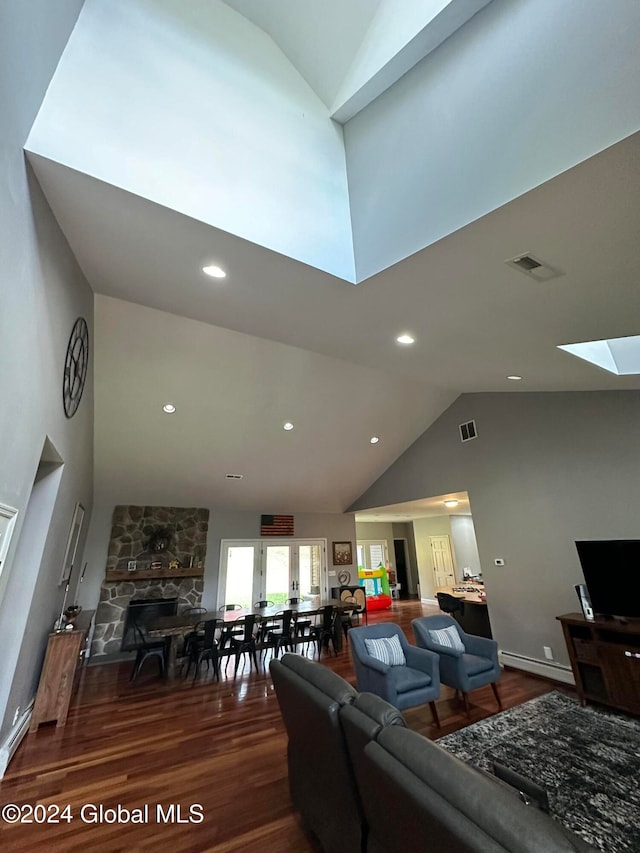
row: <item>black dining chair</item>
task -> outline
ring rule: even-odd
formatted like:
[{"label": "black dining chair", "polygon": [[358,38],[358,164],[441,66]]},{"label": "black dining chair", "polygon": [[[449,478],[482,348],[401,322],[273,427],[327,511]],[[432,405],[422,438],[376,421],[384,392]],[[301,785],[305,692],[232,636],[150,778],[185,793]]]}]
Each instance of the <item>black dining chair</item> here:
[{"label": "black dining chair", "polygon": [[234,679],[236,677],[242,655],[248,654],[250,659],[255,663],[256,669],[258,669],[257,651],[257,617],[251,613],[236,620],[234,632],[229,636],[230,651],[235,657]]},{"label": "black dining chair", "polygon": [[[237,623],[238,619],[234,622],[225,624],[220,642],[221,649],[223,649],[228,641],[233,635],[238,633]],[[239,604],[226,604],[218,608],[218,612],[223,614],[227,612],[243,610],[243,606]]]},{"label": "black dining chair", "polygon": [[[181,655],[183,657],[188,657],[190,653],[190,647],[192,642],[202,637],[203,633],[203,621],[195,624],[193,630],[185,635]],[[204,616],[208,613],[207,608],[199,606],[187,606],[182,612],[181,616]]]},{"label": "black dining chair", "polygon": [[327,649],[330,641],[335,655],[337,655],[337,650],[336,627],[338,612],[337,608],[333,605],[325,605],[319,613],[320,619],[316,625],[311,625],[307,636],[310,641],[315,642],[317,649],[319,658],[321,657],[322,649],[326,645]]},{"label": "black dining chair", "polygon": [[295,640],[296,626],[293,611],[289,609],[280,612],[274,616],[274,620],[278,620],[278,626],[274,629],[269,629],[266,633],[266,645],[273,647],[273,656],[278,657],[281,648],[285,648],[292,651],[295,646]]},{"label": "black dining chair", "polygon": [[220,676],[218,646],[216,635],[223,628],[223,621],[219,619],[209,619],[204,622],[204,629],[202,637],[192,641],[189,654],[186,676],[188,675],[193,663],[194,667],[194,682],[198,675],[202,662],[207,661],[207,671],[211,660],[215,676],[219,682]]},{"label": "black dining chair", "polygon": [[150,658],[156,658],[159,663],[159,674],[162,678],[166,674],[169,640],[165,638],[153,639],[148,636],[146,625],[134,621],[133,626],[134,633],[138,644],[138,648],[135,662],[130,678],[130,682],[136,679],[146,660]]},{"label": "black dining chair", "polygon": [[342,630],[346,640],[349,630],[359,625],[359,610],[358,603],[354,597],[342,597],[341,600],[345,603],[349,603],[353,604],[353,609],[343,609],[340,614],[340,621]]},{"label": "black dining chair", "polygon": [[[312,623],[310,619],[301,618],[299,614],[295,611],[294,615],[295,623],[295,630],[294,632],[297,637],[302,637],[306,636],[309,628],[311,627]],[[301,604],[304,600],[297,597],[293,597],[288,599],[287,603],[294,606]]]}]

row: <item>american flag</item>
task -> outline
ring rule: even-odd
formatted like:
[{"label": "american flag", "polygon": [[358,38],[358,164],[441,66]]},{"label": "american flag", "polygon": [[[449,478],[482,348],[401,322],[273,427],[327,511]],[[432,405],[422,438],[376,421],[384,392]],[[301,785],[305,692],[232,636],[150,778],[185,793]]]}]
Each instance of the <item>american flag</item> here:
[{"label": "american flag", "polygon": [[260,536],[294,536],[294,517],[291,515],[261,515],[261,519]]}]

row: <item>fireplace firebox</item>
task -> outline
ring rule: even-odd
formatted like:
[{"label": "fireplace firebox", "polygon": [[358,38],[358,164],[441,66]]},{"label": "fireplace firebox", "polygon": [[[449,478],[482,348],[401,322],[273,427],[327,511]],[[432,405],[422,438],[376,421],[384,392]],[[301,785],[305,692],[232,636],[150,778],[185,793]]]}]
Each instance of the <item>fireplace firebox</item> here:
[{"label": "fireplace firebox", "polygon": [[121,651],[136,651],[140,645],[134,629],[134,624],[147,624],[152,620],[158,617],[175,615],[177,613],[178,597],[170,598],[130,599],[127,609],[121,648]]}]

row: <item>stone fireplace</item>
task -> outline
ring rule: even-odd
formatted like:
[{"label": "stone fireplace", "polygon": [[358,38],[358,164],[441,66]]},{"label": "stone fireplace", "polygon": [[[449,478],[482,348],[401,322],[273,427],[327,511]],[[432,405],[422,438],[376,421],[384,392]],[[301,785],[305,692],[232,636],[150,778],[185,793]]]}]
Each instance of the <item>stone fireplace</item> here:
[{"label": "stone fireplace", "polygon": [[177,613],[191,606],[200,606],[202,598],[204,566],[209,509],[160,507],[116,506],[114,511],[105,578],[102,585],[96,620],[91,653],[92,657],[119,656],[130,644],[123,641],[127,611],[130,600],[157,600],[176,599]]}]

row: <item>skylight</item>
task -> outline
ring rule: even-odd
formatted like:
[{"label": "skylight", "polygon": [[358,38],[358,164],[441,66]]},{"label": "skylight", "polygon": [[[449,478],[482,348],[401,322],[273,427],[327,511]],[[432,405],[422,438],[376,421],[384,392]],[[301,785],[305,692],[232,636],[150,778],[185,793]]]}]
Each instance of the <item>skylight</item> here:
[{"label": "skylight", "polygon": [[625,375],[640,374],[640,336],[630,336],[613,339],[593,341],[559,346],[559,348],[577,357],[617,375]]}]

